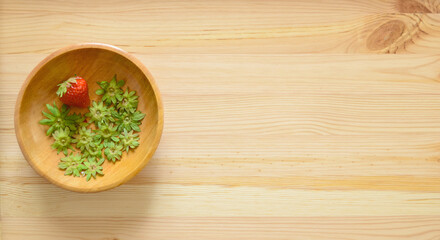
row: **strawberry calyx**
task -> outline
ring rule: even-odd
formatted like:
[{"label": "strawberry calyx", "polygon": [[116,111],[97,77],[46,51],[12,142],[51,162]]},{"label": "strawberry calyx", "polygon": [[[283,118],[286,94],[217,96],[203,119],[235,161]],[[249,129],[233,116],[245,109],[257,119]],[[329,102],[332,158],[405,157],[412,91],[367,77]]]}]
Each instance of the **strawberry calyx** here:
[{"label": "strawberry calyx", "polygon": [[71,84],[76,83],[76,81],[78,77],[76,76],[68,79],[60,84],[56,85],[59,86],[58,91],[57,89],[56,93],[60,98],[67,92],[67,89],[71,87]]},{"label": "strawberry calyx", "polygon": [[125,128],[121,134],[120,133],[119,139],[120,137],[120,142],[123,148],[128,153],[130,148],[133,149],[139,146],[139,134],[133,133],[133,130],[132,130],[128,132]]}]

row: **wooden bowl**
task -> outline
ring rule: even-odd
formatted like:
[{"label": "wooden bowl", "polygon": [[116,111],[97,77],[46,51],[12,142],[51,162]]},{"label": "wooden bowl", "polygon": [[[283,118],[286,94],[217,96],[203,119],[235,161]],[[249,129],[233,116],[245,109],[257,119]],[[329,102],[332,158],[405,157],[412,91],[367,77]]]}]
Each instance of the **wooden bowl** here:
[{"label": "wooden bowl", "polygon": [[[102,44],[80,44],[67,47],[51,54],[36,66],[25,81],[18,96],[15,111],[15,129],[18,142],[24,156],[29,163],[39,174],[58,186],[70,190],[80,192],[97,192],[113,188],[124,183],[136,175],[147,163],[154,153],[159,143],[163,128],[163,109],[160,94],[152,76],[141,62],[126,52],[114,46]],[[133,151],[123,154],[121,161],[113,163],[106,160],[103,165],[105,176],[100,176],[87,182],[84,177],[64,176],[64,171],[60,170],[57,165],[63,153],[58,154],[51,147],[54,138],[46,136],[47,126],[41,125],[37,122],[43,118],[42,111],[47,111],[45,104],[56,102],[58,107],[62,105],[56,94],[57,84],[76,74],[84,78],[88,83],[91,101],[99,99],[95,92],[99,87],[96,82],[105,80],[109,82],[116,73],[118,78],[126,81],[124,88],[134,89],[139,96],[138,109],[147,115],[140,126],[140,145]],[[84,112],[88,109],[72,108],[70,112]]]}]

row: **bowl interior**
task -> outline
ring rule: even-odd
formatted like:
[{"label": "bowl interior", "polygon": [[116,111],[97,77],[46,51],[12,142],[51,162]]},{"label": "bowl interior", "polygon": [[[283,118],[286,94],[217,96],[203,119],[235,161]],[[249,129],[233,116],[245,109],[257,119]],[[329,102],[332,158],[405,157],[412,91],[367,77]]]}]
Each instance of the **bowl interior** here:
[{"label": "bowl interior", "polygon": [[[36,67],[27,80],[18,99],[15,120],[17,137],[21,148],[26,158],[35,170],[54,184],[70,190],[82,192],[91,192],[100,191],[115,187],[127,181],[143,168],[151,157],[156,149],[162,132],[163,118],[160,99],[152,78],[146,69],[135,59],[119,49],[106,46],[102,47],[94,45],[90,47],[82,46],[51,55]],[[116,73],[118,80],[123,79],[126,83],[123,89],[135,90],[139,98],[138,109],[147,115],[140,126],[140,145],[133,151],[123,154],[122,160],[115,163],[105,161],[103,165],[105,175],[96,179],[92,179],[88,182],[82,177],[64,176],[64,172],[57,167],[60,158],[64,156],[63,152],[57,155],[56,150],[50,149],[54,139],[45,135],[48,126],[39,125],[38,121],[43,119],[42,110],[48,112],[45,104],[56,102],[58,107],[62,105],[56,94],[57,84],[76,74],[84,78],[88,83],[91,101],[99,99],[95,92],[99,87],[97,81],[109,81]],[[87,109],[72,108],[70,112],[86,112]]]}]

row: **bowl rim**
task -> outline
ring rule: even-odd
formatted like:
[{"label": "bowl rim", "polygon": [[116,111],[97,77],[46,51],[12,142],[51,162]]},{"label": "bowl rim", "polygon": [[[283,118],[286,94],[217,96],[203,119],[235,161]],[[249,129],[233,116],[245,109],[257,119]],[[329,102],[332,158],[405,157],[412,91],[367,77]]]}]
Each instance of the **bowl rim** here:
[{"label": "bowl rim", "polygon": [[[48,55],[33,68],[23,83],[16,100],[14,115],[14,128],[17,141],[21,151],[29,165],[41,176],[53,184],[61,188],[76,192],[87,193],[99,192],[111,189],[121,185],[128,181],[143,169],[156,151],[160,141],[163,132],[164,120],[164,113],[161,95],[153,76],[149,71],[142,63],[142,62],[131,54],[120,48],[109,44],[101,43],[80,43],[67,46],[57,50]],[[26,151],[23,141],[23,137],[18,129],[19,116],[19,112],[24,93],[31,81],[40,69],[47,63],[57,57],[68,52],[81,49],[86,49],[88,48],[96,48],[110,51],[123,56],[137,66],[147,78],[155,96],[158,110],[158,118],[156,134],[153,140],[150,153],[145,155],[140,165],[123,178],[102,186],[96,186],[90,189],[79,188],[61,183],[45,175],[34,163]]]}]

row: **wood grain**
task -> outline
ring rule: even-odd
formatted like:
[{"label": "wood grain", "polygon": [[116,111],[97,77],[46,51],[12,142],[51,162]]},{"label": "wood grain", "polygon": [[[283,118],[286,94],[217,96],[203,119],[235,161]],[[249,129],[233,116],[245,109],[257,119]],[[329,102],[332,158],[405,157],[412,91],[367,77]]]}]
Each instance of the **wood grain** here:
[{"label": "wood grain", "polygon": [[[323,217],[319,218],[276,218],[272,217],[260,218],[251,217],[239,218],[218,217],[202,218],[116,218],[111,220],[103,218],[73,218],[68,220],[64,218],[16,218],[5,220],[6,231],[4,236],[9,238],[22,237],[37,239],[72,239],[72,236],[82,239],[100,239],[111,240],[134,239],[238,239],[255,239],[259,240],[296,239],[327,239],[331,240],[350,239],[366,240],[373,239],[395,240],[406,239],[438,239],[440,224],[440,218],[410,216],[403,218],[398,217],[338,218]],[[24,224],[29,227],[17,231]]]},{"label": "wood grain", "polygon": [[[172,238],[179,234],[179,227],[169,223],[183,218],[191,228],[208,229],[187,238],[196,239],[201,237],[222,238],[217,229],[186,218],[195,217],[224,226],[225,222],[235,226],[243,224],[261,231],[249,231],[244,227],[229,231],[226,236],[239,231],[244,239],[260,236],[271,228],[274,238],[293,237],[318,238],[322,232],[303,230],[326,228],[329,221],[342,221],[342,225],[329,231],[328,239],[338,238],[341,230],[350,232],[347,239],[360,239],[374,236],[355,230],[371,222],[387,221],[387,226],[376,238],[393,239],[408,235],[414,239],[428,239],[432,236],[439,236],[436,223],[440,218],[440,167],[438,146],[440,134],[440,100],[438,74],[440,63],[438,55],[358,55],[340,55],[318,54],[311,55],[225,54],[208,55],[190,54],[138,55],[141,61],[145,63],[156,76],[163,96],[165,111],[165,126],[163,138],[156,154],[147,167],[126,185],[108,192],[90,195],[79,195],[58,189],[36,175],[23,159],[14,139],[12,122],[3,123],[2,134],[5,138],[2,166],[3,217],[11,230],[27,223],[38,228],[50,228],[50,224],[40,223],[52,219],[62,219],[79,227],[72,219],[86,218],[92,215],[104,222],[111,219],[128,218],[117,234],[91,236],[137,239],[147,232],[157,239]],[[265,217],[284,217],[289,227],[297,221],[305,221],[304,226],[295,230],[284,232],[277,228],[282,223],[270,223]],[[9,55],[6,60],[11,64],[28,61],[37,63],[42,54]],[[20,74],[3,83],[4,95],[13,97]],[[146,217],[165,218],[157,230],[152,230]],[[413,229],[420,226],[416,233],[398,233],[395,228]],[[13,112],[13,108],[3,105],[1,113]],[[18,234],[12,230],[4,234],[13,238]],[[163,227],[172,229],[168,235],[159,229]],[[41,234],[34,239],[47,238],[52,235]],[[360,217],[358,223],[352,223],[351,217]],[[381,230],[380,224],[373,224],[372,229]],[[29,221],[21,221],[30,216],[36,219]],[[135,228],[135,234],[123,235]],[[432,219],[427,223],[419,217]],[[70,211],[79,207],[82,211]]]},{"label": "wood grain", "polygon": [[[74,1],[3,1],[0,5],[0,120],[0,206],[3,239],[87,240],[170,239],[440,239],[440,32],[439,2],[430,0],[284,1],[105,1],[98,0],[80,4]],[[134,178],[122,186],[106,192],[85,195],[62,190],[37,175],[24,159],[15,139],[12,116],[17,93],[30,70],[52,51],[72,43],[94,41],[114,44],[135,54],[153,74],[163,97],[165,122],[162,140],[150,163]]]},{"label": "wood grain", "polygon": [[[440,3],[435,0],[391,0],[285,1],[212,0],[208,1],[155,1],[141,2],[133,0],[129,1],[93,1],[77,4],[73,1],[2,1],[0,21],[3,26],[0,41],[0,53],[24,53],[28,52],[49,53],[70,44],[81,42],[103,42],[119,46],[130,52],[145,53],[375,53],[440,53],[440,17],[436,13],[440,12]],[[378,31],[396,38],[383,37],[388,39],[385,46],[378,44],[371,40]],[[383,28],[391,21],[398,22],[404,28]]]}]

